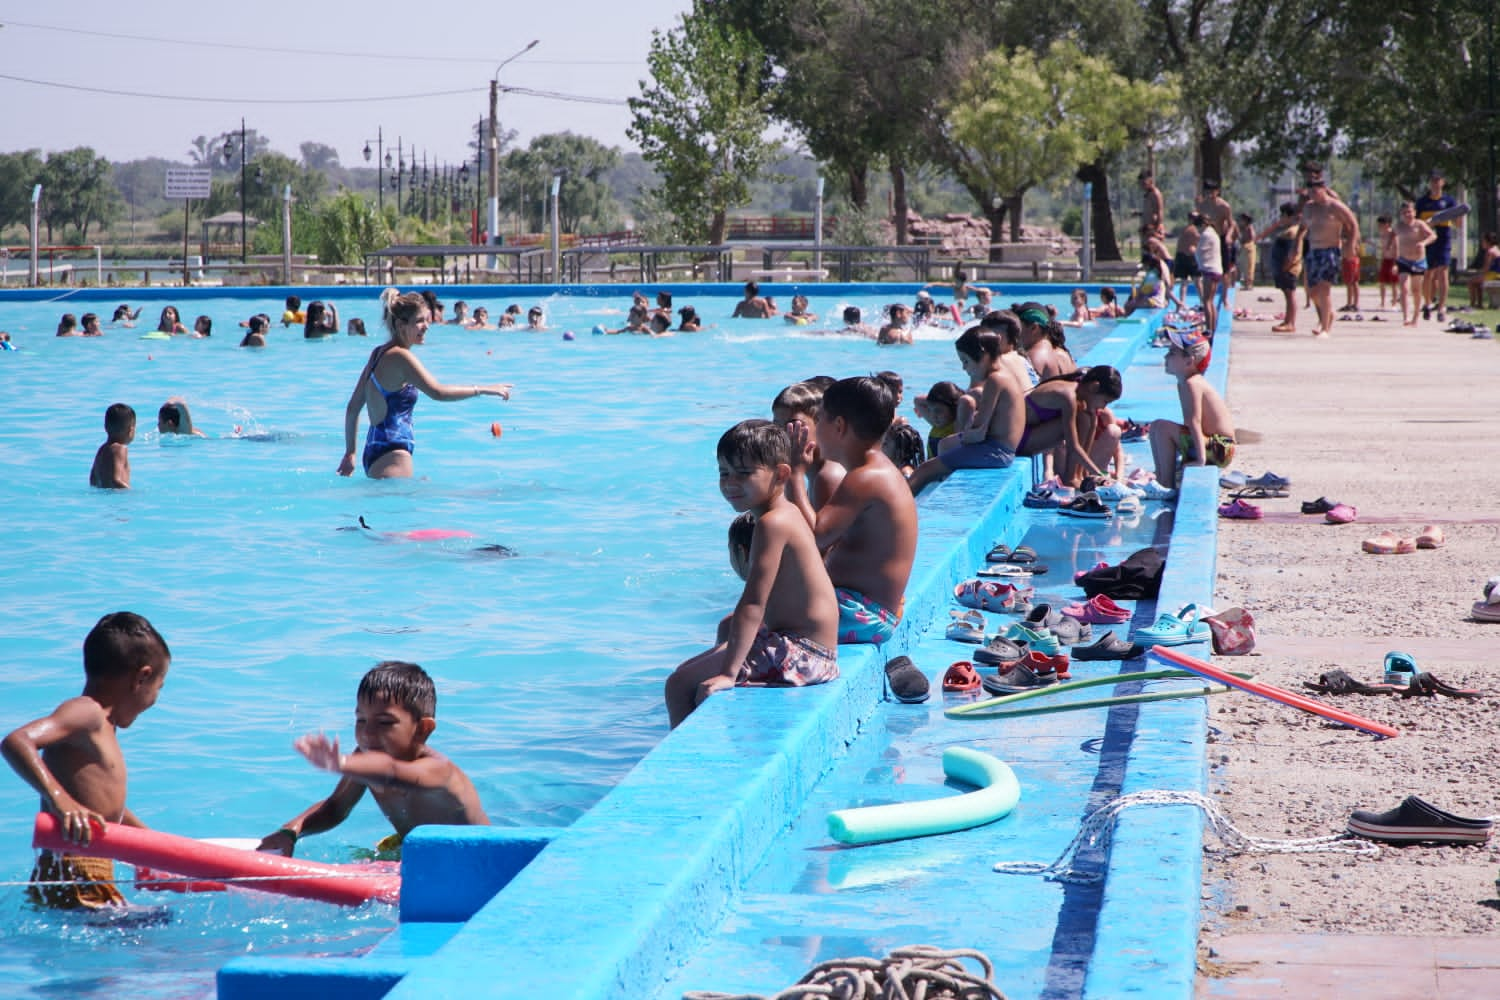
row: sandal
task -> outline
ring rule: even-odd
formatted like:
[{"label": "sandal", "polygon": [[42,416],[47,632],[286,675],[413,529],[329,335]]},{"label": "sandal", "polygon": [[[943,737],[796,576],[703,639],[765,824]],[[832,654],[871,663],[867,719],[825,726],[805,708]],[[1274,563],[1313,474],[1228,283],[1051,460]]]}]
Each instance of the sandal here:
[{"label": "sandal", "polygon": [[1343,503],[1337,503],[1325,513],[1325,522],[1331,524],[1345,524],[1354,522],[1357,517],[1357,508]]},{"label": "sandal", "polygon": [[1309,501],[1301,503],[1301,513],[1307,515],[1326,514],[1339,504],[1325,497],[1321,497],[1314,501]]},{"label": "sandal", "polygon": [[1443,530],[1440,526],[1426,525],[1416,537],[1415,542],[1416,547],[1420,549],[1436,549],[1442,547],[1445,543],[1445,535]]},{"label": "sandal", "polygon": [[1367,553],[1376,554],[1394,554],[1415,551],[1416,543],[1408,539],[1401,539],[1388,530],[1374,537],[1365,539],[1361,544],[1362,550]]},{"label": "sandal", "polygon": [[1024,544],[1017,547],[1010,555],[1009,562],[1020,565],[1031,565],[1037,562],[1037,554],[1033,548]]},{"label": "sandal", "polygon": [[1200,610],[1196,604],[1189,604],[1182,607],[1176,615],[1165,613],[1160,614],[1152,626],[1137,630],[1131,638],[1144,647],[1157,645],[1171,646],[1202,641],[1211,638],[1211,632],[1207,623],[1199,619]]},{"label": "sandal", "polygon": [[942,681],[943,692],[954,693],[968,693],[978,690],[981,685],[981,680],[970,661],[955,661],[947,670]]},{"label": "sandal", "polygon": [[1235,500],[1242,499],[1258,499],[1285,498],[1289,496],[1289,492],[1285,489],[1261,486],[1255,486],[1237,490],[1231,494],[1231,499]]},{"label": "sandal", "polygon": [[1014,607],[1018,588],[1010,584],[974,578],[957,584],[954,589],[955,600],[965,607],[994,612],[1009,610]]},{"label": "sandal", "polygon": [[1002,543],[996,545],[986,554],[985,559],[987,563],[1003,563],[1010,560],[1011,552],[1008,546]]},{"label": "sandal", "polygon": [[1304,687],[1321,694],[1341,695],[1345,694],[1382,695],[1392,694],[1404,691],[1400,686],[1387,684],[1373,685],[1358,681],[1342,669],[1336,669],[1320,674],[1317,682],[1303,682]]},{"label": "sandal", "polygon": [[985,623],[983,616],[977,611],[955,611],[949,612],[953,619],[946,631],[946,638],[956,641],[977,644],[984,643]]},{"label": "sandal", "polygon": [[1469,700],[1481,698],[1483,694],[1479,690],[1455,688],[1430,673],[1420,671],[1414,674],[1408,688],[1400,693],[1405,697],[1441,695]]},{"label": "sandal", "polygon": [[1230,519],[1243,519],[1248,520],[1261,519],[1263,515],[1262,509],[1258,506],[1241,499],[1237,499],[1228,504],[1222,505],[1218,508],[1219,517]]},{"label": "sandal", "polygon": [[1101,501],[1097,493],[1090,492],[1081,495],[1070,501],[1059,505],[1058,512],[1068,516],[1095,519],[1103,519],[1111,516],[1111,509]]}]

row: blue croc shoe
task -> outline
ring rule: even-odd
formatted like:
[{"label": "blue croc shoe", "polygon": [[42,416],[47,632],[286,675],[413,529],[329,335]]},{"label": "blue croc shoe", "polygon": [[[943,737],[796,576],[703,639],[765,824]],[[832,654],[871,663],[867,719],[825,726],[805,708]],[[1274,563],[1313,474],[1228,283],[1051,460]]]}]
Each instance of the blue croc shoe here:
[{"label": "blue croc shoe", "polygon": [[1143,647],[1158,645],[1170,646],[1209,640],[1212,634],[1207,623],[1199,620],[1199,607],[1195,604],[1187,604],[1175,615],[1166,613],[1160,614],[1152,626],[1137,630],[1130,639]]}]

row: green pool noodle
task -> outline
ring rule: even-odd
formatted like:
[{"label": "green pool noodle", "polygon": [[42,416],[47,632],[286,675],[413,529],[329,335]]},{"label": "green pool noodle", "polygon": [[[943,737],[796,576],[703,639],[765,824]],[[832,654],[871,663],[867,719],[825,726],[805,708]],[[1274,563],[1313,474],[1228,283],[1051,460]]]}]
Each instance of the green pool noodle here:
[{"label": "green pool noodle", "polygon": [[995,757],[964,747],[950,747],[943,753],[943,769],[947,778],[976,786],[978,790],[964,794],[929,800],[841,810],[828,814],[829,836],[841,843],[854,845],[947,833],[982,825],[1004,817],[1014,809],[1020,799],[1020,785],[1009,766]]}]

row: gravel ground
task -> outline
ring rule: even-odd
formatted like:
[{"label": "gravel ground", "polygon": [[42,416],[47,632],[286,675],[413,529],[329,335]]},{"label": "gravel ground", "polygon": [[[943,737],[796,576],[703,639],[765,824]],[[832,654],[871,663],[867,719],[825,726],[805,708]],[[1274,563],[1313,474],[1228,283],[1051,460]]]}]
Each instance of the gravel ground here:
[{"label": "gravel ground", "polygon": [[[1339,321],[1332,337],[1313,339],[1307,313],[1300,334],[1271,334],[1271,322],[1236,321],[1228,399],[1242,438],[1235,467],[1253,476],[1269,470],[1293,479],[1290,498],[1263,500],[1264,520],[1220,522],[1216,608],[1242,604],[1255,616],[1259,641],[1255,655],[1223,662],[1291,690],[1337,666],[1363,682],[1380,682],[1385,651],[1402,650],[1445,682],[1486,692],[1482,700],[1312,695],[1401,730],[1400,738],[1381,741],[1255,696],[1231,692],[1212,700],[1209,756],[1211,793],[1240,830],[1268,838],[1305,838],[1340,833],[1353,809],[1391,809],[1412,793],[1453,813],[1477,818],[1500,812],[1500,625],[1474,622],[1468,613],[1486,579],[1500,572],[1500,470],[1490,462],[1500,373],[1500,342],[1444,333],[1436,322],[1404,329],[1393,312],[1367,311],[1365,321]],[[1487,933],[1500,929],[1500,837],[1481,847],[1386,846],[1375,860],[1329,854],[1206,856],[1203,936],[1255,932],[1406,934]],[[1444,528],[1444,547],[1399,555],[1365,555],[1359,543],[1385,529],[1412,538],[1430,523]],[[1350,504],[1360,511],[1357,522],[1337,527],[1299,513],[1300,502],[1324,496]]]}]

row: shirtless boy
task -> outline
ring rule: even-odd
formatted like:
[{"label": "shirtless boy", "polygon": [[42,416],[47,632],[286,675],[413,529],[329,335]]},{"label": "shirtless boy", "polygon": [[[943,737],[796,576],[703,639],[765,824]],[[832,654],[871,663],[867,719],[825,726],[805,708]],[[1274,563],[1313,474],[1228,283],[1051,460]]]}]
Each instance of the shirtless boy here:
[{"label": "shirtless boy", "polygon": [[[59,819],[64,839],[85,846],[105,820],[137,827],[145,826],[127,806],[127,770],[117,735],[156,703],[172,658],[164,640],[145,618],[129,612],[118,612],[101,617],[83,643],[85,685],[81,695],[63,702],[49,715],[12,731],[0,745],[8,764],[41,796],[41,808]],[[95,909],[126,904],[113,882],[112,861],[43,850],[35,866],[27,893],[32,902],[60,909]]]},{"label": "shirtless boy", "polygon": [[379,843],[381,851],[395,851],[408,831],[420,825],[490,825],[468,776],[447,758],[426,745],[435,727],[436,686],[420,665],[399,661],[385,661],[368,671],[358,686],[355,719],[356,750],[344,755],[337,740],[320,733],[301,737],[293,745],[313,766],[342,776],[332,793],[263,839],[257,849],[292,856],[296,842],[305,836],[333,829],[347,817],[368,788],[396,832]]},{"label": "shirtless boy", "polygon": [[[815,428],[823,393],[821,388],[808,382],[799,382],[784,388],[773,400],[771,409],[773,422],[787,430],[792,423],[800,423],[812,434]],[[845,470],[837,463],[828,460],[815,451],[812,460],[805,470],[808,494],[814,510],[822,508],[844,478]]]},{"label": "shirtless boy", "polygon": [[793,446],[787,432],[771,421],[746,420],[729,429],[718,442],[719,491],[737,512],[753,514],[755,521],[741,597],[714,646],[679,665],[667,680],[664,692],[670,725],[675,728],[700,704],[716,691],[736,686],[803,686],[828,682],[838,676],[836,643],[839,615],[832,584],[804,515],[787,498],[788,482],[803,479],[791,464]]},{"label": "shirtless boy", "polygon": [[882,450],[881,442],[894,417],[894,401],[888,389],[873,376],[841,379],[825,389],[814,436],[821,455],[844,466],[847,475],[822,509],[813,511],[801,473],[810,460],[814,437],[802,426],[794,426],[792,457],[794,468],[788,494],[811,526],[839,600],[838,642],[880,644],[890,639],[901,617],[904,595],[914,561],[918,530],[915,502],[905,478]]},{"label": "shirtless boy", "polygon": [[[1397,276],[1397,294],[1405,326],[1416,326],[1421,307],[1422,290],[1421,285],[1427,270],[1425,252],[1427,247],[1437,239],[1438,235],[1428,223],[1417,218],[1414,201],[1404,201],[1400,207],[1397,222],[1393,229]],[[1408,303],[1410,303],[1410,315],[1408,319]]]},{"label": "shirtless boy", "polygon": [[1234,427],[1227,405],[1203,376],[1211,357],[1210,342],[1199,331],[1183,330],[1168,333],[1170,343],[1164,364],[1166,372],[1176,378],[1183,419],[1182,423],[1165,419],[1152,420],[1150,427],[1150,437],[1157,481],[1164,487],[1175,488],[1178,483],[1178,458],[1186,466],[1212,465],[1225,469],[1231,464],[1235,450]]},{"label": "shirtless boy", "polygon": [[742,301],[737,303],[732,314],[732,318],[768,318],[776,315],[776,310],[769,299],[760,295],[758,284],[753,281],[748,281],[744,287],[744,297]]},{"label": "shirtless boy", "polygon": [[1156,185],[1154,174],[1143,171],[1138,176],[1139,184],[1142,194],[1141,227],[1155,233],[1164,226],[1164,199],[1162,193]]},{"label": "shirtless boy", "polygon": [[1348,241],[1359,245],[1359,224],[1351,210],[1341,202],[1331,197],[1322,179],[1307,181],[1308,200],[1302,209],[1301,218],[1307,229],[1309,244],[1305,265],[1310,297],[1317,313],[1319,326],[1314,336],[1327,336],[1331,334],[1335,316],[1331,301],[1332,284],[1339,280],[1341,271],[1341,247]]},{"label": "shirtless boy", "polygon": [[1206,179],[1203,183],[1203,193],[1196,207],[1218,234],[1221,248],[1221,281],[1217,284],[1216,303],[1219,308],[1225,305],[1230,282],[1234,280],[1238,264],[1238,254],[1237,229],[1232,208],[1222,196],[1220,182],[1215,179]]},{"label": "shirtless boy", "polygon": [[128,404],[114,403],[107,408],[104,422],[108,440],[98,448],[90,473],[90,485],[97,488],[110,489],[130,489],[130,473],[128,446],[133,440],[136,427],[136,413]]}]

